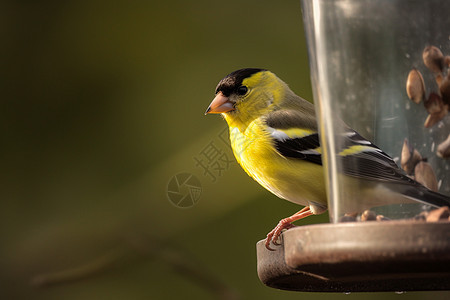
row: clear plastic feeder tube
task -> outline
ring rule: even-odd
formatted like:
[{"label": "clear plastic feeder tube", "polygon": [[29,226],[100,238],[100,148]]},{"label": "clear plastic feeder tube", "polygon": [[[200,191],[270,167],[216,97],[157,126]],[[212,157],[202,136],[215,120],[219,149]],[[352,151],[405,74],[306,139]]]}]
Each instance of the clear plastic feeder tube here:
[{"label": "clear plastic feeder tube", "polygon": [[383,188],[384,180],[376,181],[354,180],[348,170],[356,170],[355,174],[364,173],[365,164],[351,165],[353,161],[342,157],[358,152],[357,147],[345,152],[346,143],[343,135],[348,135],[347,126],[351,127],[363,137],[378,146],[413,178],[439,193],[450,195],[450,161],[447,155],[450,142],[450,117],[448,113],[450,94],[449,56],[450,52],[450,1],[374,0],[301,0],[310,60],[311,74],[316,111],[318,115],[328,190],[330,217],[332,222],[344,221],[346,216],[360,216],[364,211],[375,212],[375,216],[382,216],[388,219],[398,219],[411,218],[431,208],[420,203],[405,201],[397,194],[385,193],[387,189]]}]

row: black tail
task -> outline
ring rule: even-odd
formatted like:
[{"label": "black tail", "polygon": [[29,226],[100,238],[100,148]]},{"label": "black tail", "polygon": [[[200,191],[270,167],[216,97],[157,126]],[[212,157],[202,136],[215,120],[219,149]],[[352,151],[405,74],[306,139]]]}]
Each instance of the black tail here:
[{"label": "black tail", "polygon": [[407,197],[413,198],[413,200],[429,205],[436,207],[441,207],[446,206],[450,207],[450,197],[436,192],[434,192],[421,185],[412,186],[404,191],[403,194]]}]

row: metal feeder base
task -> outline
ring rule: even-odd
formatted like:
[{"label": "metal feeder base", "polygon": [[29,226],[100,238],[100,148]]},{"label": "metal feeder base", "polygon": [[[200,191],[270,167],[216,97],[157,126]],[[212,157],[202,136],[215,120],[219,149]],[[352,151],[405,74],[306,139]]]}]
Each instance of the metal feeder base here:
[{"label": "metal feeder base", "polygon": [[258,277],[267,286],[279,289],[312,292],[356,292],[450,290],[450,222],[444,221],[431,223],[412,221],[391,221],[377,222],[362,222],[300,226],[288,230],[282,233],[282,246],[273,246],[277,251],[270,251],[265,248],[265,239],[257,243]]}]

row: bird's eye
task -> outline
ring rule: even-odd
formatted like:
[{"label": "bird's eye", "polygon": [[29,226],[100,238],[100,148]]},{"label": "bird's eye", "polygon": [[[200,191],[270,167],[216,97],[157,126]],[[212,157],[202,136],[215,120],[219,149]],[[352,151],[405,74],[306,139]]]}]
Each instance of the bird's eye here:
[{"label": "bird's eye", "polygon": [[245,86],[241,86],[237,89],[237,93],[240,95],[244,95],[248,92],[248,88]]}]

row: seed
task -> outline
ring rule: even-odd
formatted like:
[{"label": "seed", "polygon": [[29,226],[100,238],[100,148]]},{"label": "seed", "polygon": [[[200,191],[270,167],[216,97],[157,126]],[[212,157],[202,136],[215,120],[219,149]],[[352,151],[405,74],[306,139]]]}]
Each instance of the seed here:
[{"label": "seed", "polygon": [[418,151],[411,146],[409,144],[407,139],[405,138],[402,150],[401,157],[401,166],[404,171],[409,175],[411,175],[412,174],[417,163],[422,160],[422,157]]},{"label": "seed", "polygon": [[424,103],[424,105],[427,110],[430,114],[439,113],[442,111],[443,107],[443,102],[441,98],[438,94],[432,92]]},{"label": "seed", "polygon": [[445,141],[438,145],[437,150],[437,155],[442,158],[450,158],[450,133],[449,135]]},{"label": "seed", "polygon": [[446,55],[448,56],[445,56],[444,61],[444,65],[448,67],[450,67],[450,56]]},{"label": "seed", "polygon": [[430,164],[424,161],[421,161],[416,165],[415,170],[415,180],[423,185],[429,189],[436,192],[438,191],[438,184],[435,173],[432,168]]},{"label": "seed", "polygon": [[442,74],[443,73],[436,73],[435,76],[435,80],[438,86],[440,86],[444,78]]},{"label": "seed", "polygon": [[447,76],[441,80],[441,81],[439,84],[439,89],[441,93],[443,102],[444,103],[448,105],[450,105],[450,71]]},{"label": "seed", "polygon": [[386,221],[390,220],[390,219],[382,215],[377,215],[376,218],[377,221]]},{"label": "seed", "polygon": [[424,124],[425,128],[429,128],[431,127],[441,120],[447,115],[448,111],[449,105],[445,104],[444,106],[443,104],[443,109],[439,112],[437,113],[429,114]]},{"label": "seed", "polygon": [[430,211],[428,215],[427,216],[427,222],[436,222],[441,220],[445,220],[449,218],[450,216],[450,212],[449,207],[445,206],[434,210]]},{"label": "seed", "polygon": [[377,215],[376,214],[374,211],[369,210],[365,210],[361,215],[361,221],[372,221],[376,220]]},{"label": "seed", "polygon": [[420,72],[416,69],[413,69],[409,72],[406,84],[406,88],[407,94],[410,99],[416,103],[420,103],[425,96],[425,87],[423,78]]},{"label": "seed", "polygon": [[423,60],[428,69],[435,73],[442,72],[444,63],[444,58],[443,54],[440,49],[434,46],[428,46],[424,49],[423,54]]}]

